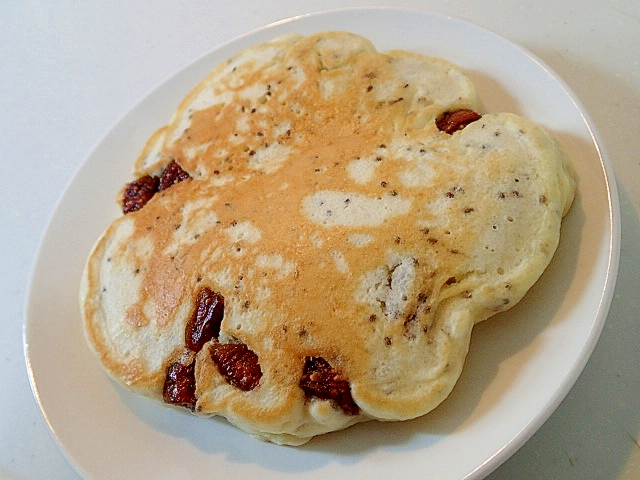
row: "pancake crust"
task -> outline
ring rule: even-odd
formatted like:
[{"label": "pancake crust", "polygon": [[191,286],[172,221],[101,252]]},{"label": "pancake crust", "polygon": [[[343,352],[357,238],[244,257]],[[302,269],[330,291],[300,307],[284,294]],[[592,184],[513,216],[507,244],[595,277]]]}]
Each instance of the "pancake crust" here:
[{"label": "pancake crust", "polygon": [[[447,397],[461,373],[474,324],[515,305],[546,269],[558,245],[561,223],[574,198],[575,182],[570,162],[547,131],[527,119],[508,113],[487,114],[450,135],[435,124],[444,112],[468,109],[483,113],[474,86],[459,68],[443,60],[400,51],[377,52],[369,40],[344,32],[326,32],[309,36],[289,35],[246,49],[217,67],[182,101],[169,123],[150,138],[134,165],[134,178],[159,174],[172,159],[191,177],[155,194],[142,208],[115,219],[97,242],[87,260],[79,299],[88,343],[110,376],[137,392],[162,401],[167,369],[174,362],[192,366],[195,385],[193,410],[200,415],[220,415],[247,432],[276,443],[298,445],[317,435],[368,420],[405,420],[426,414]],[[224,314],[219,332],[197,352],[185,347],[185,330],[197,307],[197,294],[204,286],[224,297]],[[213,350],[233,344],[254,353],[260,372],[258,384],[245,391],[229,380]],[[304,374],[306,362],[320,358],[333,368],[328,398],[307,389],[321,373]]]}]

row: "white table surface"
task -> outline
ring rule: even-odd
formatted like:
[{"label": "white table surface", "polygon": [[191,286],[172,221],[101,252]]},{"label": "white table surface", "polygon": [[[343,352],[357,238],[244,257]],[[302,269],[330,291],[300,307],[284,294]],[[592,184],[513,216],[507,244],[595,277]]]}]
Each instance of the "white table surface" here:
[{"label": "white table surface", "polygon": [[[171,2],[158,0],[145,2],[8,0],[0,3],[0,201],[0,333],[0,479],[78,479],[57,446],[31,393],[24,359],[22,338],[27,287],[38,244],[56,203],[79,165],[109,128],[154,86],[213,48],[252,29],[280,19],[314,11],[355,6],[385,5],[381,2],[338,0],[324,1],[276,0]],[[620,195],[622,230],[620,270],[613,303],[600,341],[580,378],[556,412],[520,450],[491,475],[490,479],[640,479],[640,299],[640,1],[634,0],[406,0],[388,3],[398,6],[427,10],[468,20],[518,43],[542,59],[562,77],[589,111],[614,166]]]}]

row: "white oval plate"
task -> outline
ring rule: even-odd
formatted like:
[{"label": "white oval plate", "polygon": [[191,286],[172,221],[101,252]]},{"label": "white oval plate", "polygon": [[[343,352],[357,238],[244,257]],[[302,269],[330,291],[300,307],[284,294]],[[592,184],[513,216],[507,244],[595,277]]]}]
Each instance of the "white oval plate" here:
[{"label": "white oval plate", "polygon": [[[313,478],[326,479],[412,477],[438,479],[483,478],[516,451],[548,418],[577,379],[598,339],[612,298],[619,252],[619,211],[611,167],[603,156],[591,123],[580,104],[559,78],[529,53],[502,38],[466,22],[429,13],[387,8],[371,8],[326,12],[285,20],[248,34],[213,51],[163,84],[123,117],[84,162],[61,199],[42,242],[30,285],[24,341],[32,388],[50,428],[70,462],[82,474],[92,478],[221,478]],[[450,397],[432,413],[414,421],[384,424],[370,423],[321,437],[300,448],[286,448],[260,442],[217,419],[204,420],[133,395],[109,381],[84,343],[77,298],[80,273],[92,243],[119,212],[113,198],[123,183],[129,180],[132,163],[149,135],[166,122],[182,97],[212,68],[238,50],[290,31],[306,34],[326,30],[346,30],[366,36],[382,51],[397,48],[443,57],[463,67],[474,80],[488,112],[511,111],[537,120],[559,138],[576,164],[580,192],[563,226],[561,243],[552,265],[519,306],[475,328],[465,371]]]}]

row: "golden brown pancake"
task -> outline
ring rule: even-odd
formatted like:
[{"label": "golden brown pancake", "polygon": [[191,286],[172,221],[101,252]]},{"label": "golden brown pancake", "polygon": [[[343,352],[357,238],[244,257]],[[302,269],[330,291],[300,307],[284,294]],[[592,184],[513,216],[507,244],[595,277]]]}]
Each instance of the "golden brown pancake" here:
[{"label": "golden brown pancake", "polygon": [[220,415],[247,432],[276,443],[299,445],[318,435],[369,420],[403,420],[425,415],[448,396],[461,373],[474,324],[515,305],[546,269],[557,247],[562,219],[571,206],[576,186],[570,163],[555,140],[540,125],[510,113],[483,113],[473,84],[461,69],[443,60],[402,51],[378,52],[367,39],[344,32],[326,32],[310,36],[290,35],[246,49],[214,69],[180,104],[169,123],[150,138],[134,166],[134,180],[122,191],[125,213],[111,224],[97,242],[87,261],[80,294],[86,337],[108,374],[132,390],[203,415]]}]

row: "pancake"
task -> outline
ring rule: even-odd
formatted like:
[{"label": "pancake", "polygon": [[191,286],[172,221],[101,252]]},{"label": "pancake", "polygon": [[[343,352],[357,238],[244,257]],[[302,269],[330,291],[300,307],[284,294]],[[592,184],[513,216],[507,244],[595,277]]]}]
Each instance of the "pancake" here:
[{"label": "pancake", "polygon": [[576,186],[571,164],[556,140],[538,124],[511,113],[484,113],[474,85],[460,68],[444,60],[403,51],[378,52],[369,40],[346,32],[325,32],[308,36],[288,35],[241,51],[216,68],[185,97],[168,123],[150,138],[133,166],[133,179],[120,194],[124,214],[108,226],[91,251],[81,280],[80,303],[87,342],[108,374],[133,391],[204,416],[218,415],[257,437],[280,444],[301,445],[313,437],[368,420],[392,421],[416,418],[434,409],[450,394],[462,371],[474,325],[517,304],[548,266],[558,245],[562,218],[570,209]]}]

